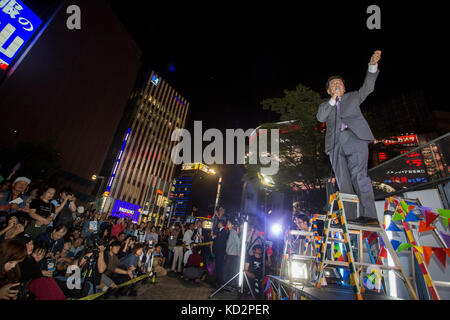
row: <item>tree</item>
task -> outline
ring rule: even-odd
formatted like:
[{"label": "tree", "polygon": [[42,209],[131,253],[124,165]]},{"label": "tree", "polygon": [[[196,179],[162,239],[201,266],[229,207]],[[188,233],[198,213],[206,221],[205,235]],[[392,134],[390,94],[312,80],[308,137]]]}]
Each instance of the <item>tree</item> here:
[{"label": "tree", "polygon": [[[280,121],[297,120],[289,125],[281,125],[274,123],[267,123],[262,125],[261,128],[268,129],[276,128],[280,129],[280,150],[279,154],[280,162],[280,170],[273,178],[276,184],[278,190],[290,190],[294,183],[299,183],[309,187],[322,186],[324,178],[329,174],[330,170],[327,157],[324,153],[324,129],[316,119],[317,110],[322,100],[319,94],[306,86],[300,84],[293,90],[284,90],[284,97],[280,98],[269,98],[261,102],[263,109],[273,111],[280,114]],[[254,180],[257,172],[261,166],[255,165],[248,165],[247,178]]]}]

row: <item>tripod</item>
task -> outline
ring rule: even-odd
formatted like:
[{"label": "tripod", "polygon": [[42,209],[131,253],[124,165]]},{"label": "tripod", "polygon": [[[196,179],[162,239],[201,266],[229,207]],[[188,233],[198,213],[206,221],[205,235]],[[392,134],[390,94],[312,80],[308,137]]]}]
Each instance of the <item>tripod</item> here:
[{"label": "tripod", "polygon": [[239,272],[230,279],[223,285],[217,290],[208,297],[211,298],[216,294],[222,290],[231,282],[237,277],[239,276],[239,285],[240,289],[239,292],[242,296],[244,287],[243,282],[243,278],[245,278],[247,284],[250,290],[251,295],[254,301],[255,297],[247,276],[244,270],[246,251],[246,244],[247,230],[248,222],[246,221],[245,220],[242,235],[241,247],[240,266]]},{"label": "tripod", "polygon": [[98,258],[98,254],[93,253],[90,257],[86,256],[85,257],[87,261],[86,262],[87,266],[86,271],[86,275],[84,278],[83,284],[79,295],[81,296],[78,298],[82,298],[82,295],[86,286],[87,280],[88,282],[89,280],[93,287],[94,293],[95,295],[96,291],[96,286],[93,274],[95,273],[96,267],[95,269],[96,263],[96,259]]},{"label": "tripod", "polygon": [[[251,295],[254,301],[255,299],[255,297],[253,291],[251,287],[247,276],[244,270],[240,270],[239,272],[230,279],[223,285],[208,297],[211,298],[226,287],[228,284],[228,283],[232,282],[235,278],[241,275],[241,273],[242,273],[250,290]],[[240,287],[239,292],[240,295],[244,294],[243,293],[243,283]]]}]

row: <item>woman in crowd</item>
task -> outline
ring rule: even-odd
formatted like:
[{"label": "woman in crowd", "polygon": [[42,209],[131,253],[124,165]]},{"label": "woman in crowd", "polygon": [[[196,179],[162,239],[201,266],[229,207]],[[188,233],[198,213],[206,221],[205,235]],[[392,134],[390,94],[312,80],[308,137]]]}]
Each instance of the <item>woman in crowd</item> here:
[{"label": "woman in crowd", "polygon": [[27,246],[21,241],[11,239],[13,240],[6,240],[0,243],[0,300],[5,300],[16,299],[19,292],[16,287],[20,285],[20,269],[19,264],[24,260],[27,255]]},{"label": "woman in crowd", "polygon": [[18,236],[24,232],[24,225],[19,223],[19,219],[14,215],[13,215],[9,218],[7,227],[0,231],[0,241],[5,240],[13,239]]},{"label": "woman in crowd", "polygon": [[43,192],[39,196],[39,197],[31,201],[30,206],[29,215],[32,220],[31,221],[25,230],[25,234],[29,235],[32,239],[36,239],[39,235],[47,231],[47,227],[53,220],[55,216],[55,205],[51,203],[56,191],[54,187],[47,187],[43,189]]}]

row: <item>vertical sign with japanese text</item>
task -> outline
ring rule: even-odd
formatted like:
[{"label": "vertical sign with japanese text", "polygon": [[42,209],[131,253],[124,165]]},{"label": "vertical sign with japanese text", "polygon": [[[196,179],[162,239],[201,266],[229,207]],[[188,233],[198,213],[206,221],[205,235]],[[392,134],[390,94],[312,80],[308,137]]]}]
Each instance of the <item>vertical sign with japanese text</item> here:
[{"label": "vertical sign with japanese text", "polygon": [[22,1],[16,0],[0,0],[0,69],[6,70],[11,63],[17,56],[20,51],[30,40],[43,21],[27,7]]}]

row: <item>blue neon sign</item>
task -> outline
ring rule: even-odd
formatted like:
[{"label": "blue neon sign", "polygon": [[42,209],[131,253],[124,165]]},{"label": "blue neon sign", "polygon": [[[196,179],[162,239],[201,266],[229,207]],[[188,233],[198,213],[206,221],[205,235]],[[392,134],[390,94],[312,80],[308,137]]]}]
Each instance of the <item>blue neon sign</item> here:
[{"label": "blue neon sign", "polygon": [[27,7],[22,1],[16,0],[0,0],[0,69],[6,70],[11,63],[20,51],[28,42],[41,24],[42,20]]},{"label": "blue neon sign", "polygon": [[130,133],[131,128],[130,127],[127,131],[125,138],[123,143],[118,157],[116,161],[115,168],[114,166],[113,172],[109,181],[106,191],[109,192],[110,192],[111,187],[118,168],[119,162],[120,164],[121,157],[123,153],[125,147]]},{"label": "blue neon sign", "polygon": [[115,202],[112,211],[111,216],[122,218],[131,218],[134,223],[138,222],[141,211],[141,206],[136,205],[134,204],[119,200],[115,200]]}]

